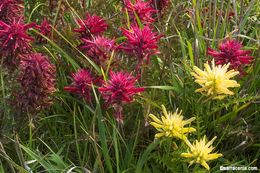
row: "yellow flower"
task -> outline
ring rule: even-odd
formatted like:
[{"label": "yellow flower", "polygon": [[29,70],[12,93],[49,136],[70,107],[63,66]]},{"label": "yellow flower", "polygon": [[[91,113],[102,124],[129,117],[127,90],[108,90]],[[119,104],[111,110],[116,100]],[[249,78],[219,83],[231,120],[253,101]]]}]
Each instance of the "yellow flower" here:
[{"label": "yellow flower", "polygon": [[191,76],[192,75],[196,78],[195,82],[199,84],[202,88],[197,89],[196,92],[202,92],[200,93],[205,94],[208,96],[212,96],[214,100],[215,99],[222,99],[228,95],[233,95],[234,93],[227,88],[235,87],[239,87],[240,86],[235,80],[231,80],[229,79],[235,76],[240,73],[238,71],[232,70],[228,71],[229,65],[229,64],[215,66],[215,63],[213,59],[212,62],[212,69],[207,62],[204,65],[205,68],[204,71],[195,66],[193,68],[194,72],[191,72]]},{"label": "yellow flower", "polygon": [[189,124],[196,119],[194,117],[187,120],[183,120],[182,112],[181,110],[178,114],[178,109],[173,113],[169,112],[168,114],[164,105],[162,105],[163,116],[161,118],[161,120],[160,120],[155,116],[152,114],[149,115],[154,122],[149,123],[158,130],[158,132],[155,136],[155,138],[159,138],[163,136],[170,137],[174,137],[179,139],[186,140],[187,138],[186,136],[188,133],[196,131],[197,130],[191,127],[184,127],[184,126]]},{"label": "yellow flower", "polygon": [[206,136],[204,136],[199,142],[197,139],[193,145],[187,140],[185,141],[186,143],[190,148],[191,152],[189,153],[182,153],[181,156],[187,158],[189,158],[194,159],[189,162],[189,166],[190,166],[194,163],[198,163],[205,167],[208,171],[210,168],[207,163],[207,161],[213,160],[223,156],[222,154],[218,153],[211,153],[214,148],[214,147],[211,146],[216,138],[215,136],[211,141],[210,140],[207,144],[206,140]]}]

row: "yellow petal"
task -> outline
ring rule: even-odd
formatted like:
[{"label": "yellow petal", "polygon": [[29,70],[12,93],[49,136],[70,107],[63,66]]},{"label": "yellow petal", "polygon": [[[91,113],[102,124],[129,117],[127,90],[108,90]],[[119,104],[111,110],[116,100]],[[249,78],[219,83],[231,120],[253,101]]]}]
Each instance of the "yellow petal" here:
[{"label": "yellow petal", "polygon": [[163,128],[164,126],[164,125],[156,123],[157,122],[152,122],[150,123],[153,127],[158,128]]},{"label": "yellow petal", "polygon": [[181,156],[182,157],[189,158],[193,158],[195,156],[193,154],[187,153],[181,153],[180,157]]},{"label": "yellow petal", "polygon": [[205,162],[207,161],[202,160],[201,163],[201,165],[207,169],[208,171],[210,169],[209,165]]},{"label": "yellow petal", "polygon": [[163,133],[157,133],[155,136],[155,138],[162,138],[160,137],[165,136],[165,134]]},{"label": "yellow petal", "polygon": [[152,120],[159,124],[163,123],[157,118],[157,117],[152,114],[149,114],[149,117],[153,119]]},{"label": "yellow petal", "polygon": [[208,162],[210,160],[214,160],[220,157],[223,157],[223,154],[217,153],[219,154],[216,153],[212,153],[214,154],[209,154],[207,158]]}]

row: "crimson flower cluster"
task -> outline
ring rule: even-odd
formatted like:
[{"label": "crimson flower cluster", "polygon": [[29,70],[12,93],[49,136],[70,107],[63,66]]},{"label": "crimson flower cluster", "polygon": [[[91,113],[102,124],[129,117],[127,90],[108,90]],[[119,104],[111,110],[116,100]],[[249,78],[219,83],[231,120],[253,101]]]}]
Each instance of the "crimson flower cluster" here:
[{"label": "crimson flower cluster", "polygon": [[226,40],[225,40],[219,44],[219,51],[217,51],[211,48],[208,48],[208,54],[212,56],[217,64],[219,64],[223,65],[229,63],[230,63],[230,66],[232,69],[239,70],[242,75],[244,72],[243,67],[248,64],[251,64],[253,60],[253,58],[251,55],[250,57],[251,51],[247,50],[242,50],[242,44],[236,40],[232,39],[228,39]]},{"label": "crimson flower cluster", "polygon": [[30,54],[26,54],[22,55],[19,67],[20,73],[18,78],[21,88],[20,93],[18,93],[19,103],[18,102],[19,107],[24,108],[28,110],[37,110],[45,108],[51,104],[51,100],[50,96],[55,92],[55,84],[56,70],[54,65],[50,63],[47,57],[39,53],[34,53]]},{"label": "crimson flower cluster", "polygon": [[135,86],[137,79],[138,78],[133,77],[131,74],[123,72],[115,72],[111,71],[110,74],[110,80],[107,80],[109,81],[103,83],[102,87],[98,88],[105,101],[107,105],[110,105],[115,109],[116,113],[116,119],[117,121],[122,123],[123,122],[123,118],[122,111],[123,110],[122,105],[126,103],[131,103],[133,100],[133,96],[136,94],[144,91],[144,88],[140,88],[136,87]]},{"label": "crimson flower cluster", "polygon": [[21,18],[18,20],[14,20],[9,24],[5,23],[4,21],[0,21],[0,54],[5,57],[8,57],[27,52],[30,50],[30,42],[34,39],[27,34],[28,29],[32,28],[34,25],[33,23],[29,24],[24,24]]},{"label": "crimson flower cluster", "polygon": [[92,40],[84,39],[83,37],[82,41],[84,42],[81,47],[85,52],[87,56],[91,58],[99,65],[103,65],[104,62],[110,58],[112,51],[116,49],[116,44],[114,40],[112,39],[107,38],[103,36],[97,36]]},{"label": "crimson flower cluster", "polygon": [[130,1],[132,0],[124,0],[125,7],[127,10],[129,14],[134,21],[136,21],[136,18],[135,13],[138,16],[141,21],[141,22],[146,23],[150,23],[155,21],[153,17],[154,14],[156,14],[157,10],[153,9],[151,5],[152,5],[151,2],[146,2],[142,0],[136,0],[134,4]]},{"label": "crimson flower cluster", "polygon": [[64,90],[77,95],[81,97],[85,100],[89,102],[91,102],[91,98],[92,86],[91,86],[95,81],[91,74],[88,70],[84,69],[80,69],[75,73],[72,74],[73,81],[71,85],[64,87]]},{"label": "crimson flower cluster", "polygon": [[150,56],[152,55],[159,54],[158,46],[157,46],[159,39],[162,36],[159,36],[155,33],[152,30],[149,26],[146,26],[142,29],[135,25],[134,25],[128,30],[123,28],[122,31],[123,31],[123,35],[127,38],[127,42],[123,43],[120,47],[121,49],[130,54],[133,54],[138,60],[138,64],[140,65],[146,59],[148,64],[150,61]]},{"label": "crimson flower cluster", "polygon": [[86,13],[86,18],[82,20],[77,20],[78,26],[79,24],[79,28],[75,29],[74,28],[74,32],[77,32],[81,34],[80,38],[91,39],[93,35],[94,36],[100,35],[105,31],[107,30],[108,26],[105,21],[105,20],[100,17],[95,15],[91,15],[88,13]]}]

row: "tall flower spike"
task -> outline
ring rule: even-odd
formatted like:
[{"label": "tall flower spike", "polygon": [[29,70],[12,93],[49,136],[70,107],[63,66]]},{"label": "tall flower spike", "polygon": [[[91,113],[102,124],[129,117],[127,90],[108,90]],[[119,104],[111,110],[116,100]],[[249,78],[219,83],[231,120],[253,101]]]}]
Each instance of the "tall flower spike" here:
[{"label": "tall flower spike", "polygon": [[223,156],[222,154],[218,153],[211,153],[214,149],[215,148],[211,146],[216,138],[215,136],[211,141],[207,142],[206,140],[206,136],[204,136],[203,139],[199,140],[200,141],[196,140],[194,144],[192,144],[187,140],[185,141],[186,143],[190,148],[190,152],[188,153],[182,153],[181,156],[186,158],[193,159],[189,162],[189,166],[190,166],[195,163],[199,163],[200,164],[208,170],[210,169],[209,165],[207,163],[208,161],[217,159],[218,158]]},{"label": "tall flower spike", "polygon": [[84,69],[80,69],[75,73],[72,74],[73,81],[71,85],[64,87],[64,90],[70,92],[79,96],[80,96],[86,100],[86,101],[91,102],[91,95],[92,89],[91,84],[95,82],[93,77],[92,77],[90,72],[88,70]]},{"label": "tall flower spike", "polygon": [[149,123],[154,127],[155,127],[158,132],[155,136],[155,138],[160,138],[164,136],[167,137],[172,137],[183,140],[186,140],[187,138],[188,133],[190,133],[196,131],[196,129],[191,127],[184,127],[189,124],[196,119],[193,117],[187,120],[183,120],[182,111],[178,112],[178,108],[175,112],[167,112],[167,111],[164,105],[162,105],[162,108],[163,114],[160,121],[155,115],[151,114],[149,115],[153,122]]},{"label": "tall flower spike", "polygon": [[5,56],[9,56],[14,54],[17,53],[21,53],[28,52],[29,49],[30,51],[30,42],[34,39],[27,34],[28,29],[32,28],[35,24],[34,23],[28,24],[24,24],[22,23],[22,19],[17,20],[19,21],[14,20],[11,24],[8,24],[2,21],[0,21],[0,53]]},{"label": "tall flower spike", "polygon": [[123,35],[127,38],[127,42],[123,43],[118,47],[127,52],[127,53],[135,55],[138,60],[138,65],[140,65],[145,59],[149,64],[150,60],[150,56],[152,55],[159,54],[158,45],[157,46],[160,36],[155,33],[152,30],[149,26],[145,26],[142,30],[138,26],[134,25],[128,30],[123,28],[122,31],[123,31]]},{"label": "tall flower spike", "polygon": [[133,96],[136,94],[144,91],[144,88],[141,88],[135,87],[135,85],[137,78],[134,77],[130,74],[123,72],[112,72],[111,70],[110,75],[110,80],[109,80],[103,84],[103,86],[99,88],[99,90],[105,101],[108,106],[110,105],[111,106],[115,109],[116,113],[116,120],[120,122],[123,122],[123,117],[121,113],[122,111],[122,105],[127,103],[131,103],[133,100]]},{"label": "tall flower spike", "polygon": [[215,66],[214,60],[212,60],[212,69],[207,62],[204,65],[205,68],[202,72],[202,70],[195,66],[193,68],[194,72],[191,72],[191,76],[192,75],[196,78],[195,82],[199,84],[202,88],[197,89],[196,92],[200,92],[208,96],[212,96],[213,99],[220,99],[220,100],[224,98],[228,95],[234,95],[234,93],[227,88],[240,87],[240,86],[235,80],[231,80],[229,79],[235,76],[240,73],[238,71],[232,70],[228,71],[229,64]]},{"label": "tall flower spike", "polygon": [[81,38],[91,39],[92,35],[97,36],[97,35],[101,35],[103,32],[107,30],[108,26],[106,23],[106,21],[100,17],[95,15],[91,15],[88,13],[86,13],[86,18],[82,20],[77,20],[77,22],[79,26],[79,28],[75,29],[74,28],[74,32],[77,32],[81,34]]},{"label": "tall flower spike", "polygon": [[221,64],[222,65],[229,63],[230,63],[230,67],[233,69],[238,70],[242,73],[244,72],[243,67],[247,64],[251,64],[253,60],[253,57],[248,55],[252,54],[251,53],[251,51],[246,50],[242,50],[242,44],[235,40],[229,39],[228,39],[219,44],[219,51],[214,50],[210,48],[208,48],[208,54],[212,56],[215,60],[217,65]]},{"label": "tall flower spike", "polygon": [[22,55],[19,68],[20,72],[18,80],[19,80],[21,87],[20,93],[18,93],[19,101],[19,105],[22,109],[26,109],[30,110],[31,109],[33,113],[35,109],[40,109],[48,107],[52,102],[51,95],[56,91],[55,87],[56,69],[54,65],[50,63],[47,57],[39,53],[34,53],[32,54],[28,54]]},{"label": "tall flower spike", "polygon": [[84,42],[81,47],[86,53],[88,57],[92,58],[98,65],[104,65],[107,60],[111,57],[111,54],[116,47],[115,45],[115,41],[102,36],[98,36],[93,39],[94,40],[82,39],[83,43]]},{"label": "tall flower spike", "polygon": [[150,23],[155,21],[152,16],[158,11],[153,8],[152,7],[150,2],[146,2],[142,0],[136,0],[134,4],[130,1],[132,0],[124,0],[125,7],[130,15],[135,22],[136,20],[136,18],[135,13],[138,16],[141,21],[141,22],[146,23]]}]

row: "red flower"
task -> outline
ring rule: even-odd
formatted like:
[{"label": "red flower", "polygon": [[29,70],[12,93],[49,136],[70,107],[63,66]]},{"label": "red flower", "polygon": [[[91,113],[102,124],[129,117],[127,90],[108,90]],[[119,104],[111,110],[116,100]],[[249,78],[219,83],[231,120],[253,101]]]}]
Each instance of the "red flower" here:
[{"label": "red flower", "polygon": [[136,21],[135,13],[136,13],[140,20],[144,23],[150,23],[155,21],[152,16],[158,11],[151,7],[151,3],[150,2],[146,2],[142,0],[136,0],[134,4],[130,1],[132,0],[124,0],[125,7],[132,18]]},{"label": "red flower", "polygon": [[79,33],[81,34],[81,38],[91,38],[92,35],[94,35],[94,36],[102,34],[103,32],[107,30],[108,26],[105,21],[100,17],[95,15],[91,15],[88,13],[87,12],[86,17],[84,20],[77,20],[77,22],[80,27],[78,29],[74,29],[74,31]]},{"label": "red flower", "polygon": [[19,68],[20,72],[18,80],[20,82],[21,88],[18,94],[19,100],[19,104],[22,109],[33,109],[31,110],[46,108],[51,104],[51,96],[55,91],[55,85],[56,69],[54,65],[50,63],[47,57],[39,53],[35,53],[31,54],[27,54],[23,55],[22,54]]},{"label": "red flower", "polygon": [[103,62],[109,59],[113,50],[115,50],[116,46],[115,45],[115,41],[102,36],[98,36],[93,39],[94,40],[83,39],[81,40],[85,43],[80,47],[86,52],[87,56],[93,59],[98,65],[103,64]]},{"label": "red flower", "polygon": [[98,88],[105,101],[107,105],[110,105],[115,109],[116,113],[116,117],[117,121],[121,122],[123,121],[122,112],[122,105],[126,103],[131,103],[133,100],[133,96],[137,93],[143,92],[145,88],[139,88],[135,87],[135,82],[136,84],[137,79],[130,74],[122,72],[116,72],[116,73],[111,71],[110,74],[110,80],[104,83],[102,87]]},{"label": "red flower", "polygon": [[1,0],[0,5],[0,20],[1,20],[7,23],[12,22],[14,18],[15,19],[17,20],[19,18],[23,15],[23,8],[21,4],[20,0]]},{"label": "red flower", "polygon": [[[39,33],[43,34],[43,35],[48,37],[50,36],[52,27],[51,26],[48,20],[46,19],[48,18],[44,18],[41,24],[39,25],[34,26],[41,32]],[[43,38],[40,36],[38,39],[39,42],[43,42]]]},{"label": "red flower", "polygon": [[75,73],[72,74],[73,82],[71,85],[64,87],[64,90],[77,95],[80,96],[86,100],[86,101],[91,102],[91,95],[92,89],[91,84],[96,82],[94,80],[94,79],[89,71],[84,69],[80,69]]},{"label": "red flower", "polygon": [[2,21],[0,21],[0,54],[7,56],[12,55],[16,53],[20,53],[27,52],[29,49],[30,51],[30,42],[34,39],[31,37],[26,33],[28,29],[33,27],[34,25],[33,23],[29,24],[25,24],[21,22],[21,19],[17,21],[15,19],[10,25]]},{"label": "red flower", "polygon": [[221,65],[225,64],[230,63],[231,68],[238,70],[242,73],[243,73],[242,66],[252,63],[253,57],[248,55],[252,52],[251,51],[243,50],[241,50],[242,46],[242,44],[235,40],[231,40],[230,39],[223,41],[219,46],[219,51],[214,50],[210,48],[208,48],[208,54],[214,57],[216,64],[221,64]]},{"label": "red flower", "polygon": [[125,28],[122,29],[123,33],[123,35],[127,38],[127,42],[122,44],[120,47],[120,48],[128,53],[133,54],[137,57],[138,61],[138,65],[144,61],[145,60],[147,60],[147,63],[149,63],[151,54],[152,55],[158,54],[161,52],[159,52],[157,44],[158,44],[158,41],[161,36],[159,36],[155,33],[152,30],[149,26],[146,26],[142,29],[136,26],[132,26],[130,30],[124,29]]}]

